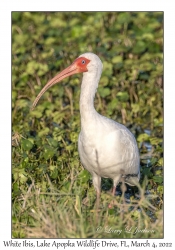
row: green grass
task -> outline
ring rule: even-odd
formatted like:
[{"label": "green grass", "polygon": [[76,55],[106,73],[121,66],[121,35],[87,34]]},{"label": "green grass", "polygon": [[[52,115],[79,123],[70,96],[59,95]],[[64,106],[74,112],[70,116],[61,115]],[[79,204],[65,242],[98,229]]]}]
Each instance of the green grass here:
[{"label": "green grass", "polygon": [[[102,193],[100,207],[97,211],[94,207],[94,199],[90,191],[85,199],[81,199],[84,198],[80,195],[82,187],[79,188],[79,192],[73,195],[71,192],[67,193],[60,192],[52,187],[50,187],[50,193],[44,193],[32,182],[27,191],[23,193],[19,199],[14,202],[13,215],[15,219],[13,222],[13,237],[18,238],[102,238],[163,238],[163,217],[162,210],[157,210],[152,204],[157,197],[154,195],[144,195],[144,189],[140,187],[140,194],[137,199],[131,198],[129,202],[124,199],[123,196],[113,198],[109,193]],[[110,210],[107,205],[113,200],[114,207]]]},{"label": "green grass", "polygon": [[[31,12],[12,12],[12,120],[13,124],[12,147],[12,232],[13,238],[68,238],[163,238],[163,107],[163,12],[65,12],[59,13]],[[78,56],[86,51],[91,51],[97,54],[102,60],[104,67],[98,90],[96,94],[95,103],[96,110],[103,115],[119,122],[129,128],[136,138],[140,152],[141,160],[141,178],[139,190],[135,188],[128,189],[125,198],[122,192],[115,197],[113,210],[107,207],[113,198],[108,192],[111,187],[111,180],[103,179],[100,207],[99,212],[94,208],[95,200],[95,191],[92,185],[91,175],[80,165],[77,147],[78,135],[80,131],[80,125],[79,102],[81,75],[76,75],[55,86],[45,93],[35,109],[31,111],[32,103],[39,92],[48,80],[70,64]],[[146,228],[149,232],[138,232],[134,234],[136,228],[142,230]],[[120,234],[108,231],[113,230],[122,230]],[[132,233],[125,232],[131,228]]]}]

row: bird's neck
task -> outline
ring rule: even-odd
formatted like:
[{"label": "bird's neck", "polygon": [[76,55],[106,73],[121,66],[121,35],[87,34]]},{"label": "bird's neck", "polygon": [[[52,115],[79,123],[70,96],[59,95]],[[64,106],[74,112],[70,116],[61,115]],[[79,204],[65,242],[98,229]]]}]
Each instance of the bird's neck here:
[{"label": "bird's neck", "polygon": [[80,107],[81,123],[82,125],[85,123],[89,122],[98,114],[95,109],[94,106],[94,99],[101,73],[97,72],[91,72],[93,73],[86,72],[88,73],[84,73],[83,76],[81,87],[80,102]]}]

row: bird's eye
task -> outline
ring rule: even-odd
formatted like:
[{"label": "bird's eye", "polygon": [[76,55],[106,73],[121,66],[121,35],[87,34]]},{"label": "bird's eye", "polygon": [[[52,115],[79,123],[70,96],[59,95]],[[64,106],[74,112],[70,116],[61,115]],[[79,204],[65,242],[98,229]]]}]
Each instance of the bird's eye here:
[{"label": "bird's eye", "polygon": [[85,64],[85,60],[82,60],[82,64]]}]

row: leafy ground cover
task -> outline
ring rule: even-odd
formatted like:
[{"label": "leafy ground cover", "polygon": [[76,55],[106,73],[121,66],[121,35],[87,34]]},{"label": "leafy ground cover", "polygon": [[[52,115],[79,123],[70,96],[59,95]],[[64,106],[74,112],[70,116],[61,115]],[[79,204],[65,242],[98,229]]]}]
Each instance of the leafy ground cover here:
[{"label": "leafy ground cover", "polygon": [[[31,237],[46,238],[135,238],[163,238],[163,232],[163,12],[158,12],[12,12],[12,155],[12,237],[17,238]],[[113,209],[107,209],[112,196],[108,192],[111,187],[111,180],[103,179],[102,186],[101,208],[98,213],[94,210],[95,192],[93,188],[90,174],[80,164],[77,148],[77,141],[80,130],[79,102],[81,75],[75,75],[55,86],[45,93],[34,111],[30,110],[33,101],[41,89],[51,77],[69,65],[77,56],[88,51],[95,53],[101,58],[104,67],[95,101],[96,110],[103,115],[111,118],[127,126],[136,137],[140,151],[141,161],[141,175],[140,188],[128,188],[124,196],[122,185],[117,190],[117,194],[114,201],[115,205]],[[111,228],[115,231],[107,232]],[[139,231],[135,233],[136,227]],[[140,231],[147,228],[145,232]]]}]

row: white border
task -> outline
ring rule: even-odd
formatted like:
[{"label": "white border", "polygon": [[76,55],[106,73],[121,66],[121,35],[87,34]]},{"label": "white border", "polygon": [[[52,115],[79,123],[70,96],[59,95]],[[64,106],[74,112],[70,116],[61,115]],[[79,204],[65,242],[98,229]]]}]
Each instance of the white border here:
[{"label": "white border", "polygon": [[[164,11],[164,39],[165,37],[164,44],[164,85],[165,91],[164,98],[164,116],[165,132],[164,136],[165,156],[165,171],[165,205],[164,220],[165,224],[164,239],[157,242],[172,242],[175,247],[174,227],[175,217],[173,199],[174,201],[174,190],[173,181],[175,177],[174,151],[174,137],[175,117],[174,113],[175,101],[175,85],[174,74],[175,70],[174,61],[175,41],[174,28],[175,22],[174,5],[173,0],[166,1],[156,0],[139,1],[134,0],[130,1],[125,0],[121,1],[112,0],[108,1],[96,1],[92,0],[84,1],[69,0],[59,1],[55,1],[51,0],[47,1],[40,1],[32,0],[28,1],[20,0],[0,0],[0,73],[1,77],[0,86],[0,136],[1,140],[0,147],[0,168],[1,172],[0,183],[0,194],[1,199],[0,204],[0,249],[4,249],[2,242],[2,240],[11,240],[11,11],[79,11],[160,11]],[[157,240],[150,240],[150,242],[156,242]],[[139,242],[146,241],[140,239]],[[59,240],[60,242],[65,240]]]}]

